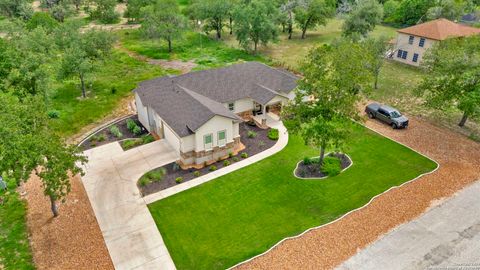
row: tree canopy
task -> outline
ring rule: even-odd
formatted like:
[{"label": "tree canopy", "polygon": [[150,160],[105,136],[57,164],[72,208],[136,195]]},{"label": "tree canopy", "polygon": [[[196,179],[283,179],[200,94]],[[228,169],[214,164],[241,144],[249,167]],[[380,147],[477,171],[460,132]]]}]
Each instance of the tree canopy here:
[{"label": "tree canopy", "polygon": [[357,39],[361,37],[364,38],[368,35],[368,33],[374,30],[375,26],[381,22],[383,18],[383,6],[376,0],[359,0],[353,9],[344,22],[343,27],[343,35],[355,39]]},{"label": "tree canopy", "polygon": [[326,25],[327,19],[333,17],[335,9],[331,2],[327,0],[299,0],[297,5],[294,10],[295,16],[294,15],[295,21],[302,32],[302,39],[306,38],[306,32],[308,29],[312,29],[319,25]]},{"label": "tree canopy", "polygon": [[186,20],[180,12],[176,0],[159,0],[154,4],[146,7],[142,9],[144,20],[142,23],[141,32],[145,38],[161,38],[168,42],[168,51],[172,53],[172,41],[176,38],[180,37],[186,27]]},{"label": "tree canopy", "polygon": [[266,0],[252,0],[250,3],[239,6],[237,8],[234,12],[235,32],[236,37],[241,46],[248,50],[252,49],[256,53],[258,44],[266,45],[271,41],[275,41],[277,37],[277,27],[274,22],[277,15],[277,10],[271,2]]},{"label": "tree canopy", "polygon": [[[365,50],[361,44],[344,40],[336,42],[332,45],[324,45],[311,50],[302,65],[303,76],[295,92],[296,96],[294,101],[288,104],[283,111],[285,125],[290,133],[301,135],[306,143],[320,149],[320,164],[322,164],[326,148],[340,149],[343,143],[347,139],[352,119],[359,119],[357,105],[361,98],[361,92],[369,89],[368,82],[371,75],[365,68],[365,62],[364,58]],[[304,101],[307,96],[309,101]]]},{"label": "tree canopy", "polygon": [[480,36],[471,36],[473,37],[449,39],[436,44],[425,54],[422,64],[427,71],[420,86],[418,88],[418,93],[424,96],[426,101],[426,105],[443,110],[455,107],[463,113],[463,116],[459,123],[459,126],[464,126],[468,118],[480,115]]}]

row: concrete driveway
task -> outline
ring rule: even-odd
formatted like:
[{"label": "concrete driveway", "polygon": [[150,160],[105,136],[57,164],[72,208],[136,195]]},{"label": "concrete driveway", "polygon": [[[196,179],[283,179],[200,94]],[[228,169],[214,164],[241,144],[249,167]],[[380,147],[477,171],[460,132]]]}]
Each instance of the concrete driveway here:
[{"label": "concrete driveway", "polygon": [[177,160],[176,154],[165,141],[161,140],[126,151],[123,151],[117,142],[105,145],[85,151],[89,161],[85,168],[86,174],[82,179],[91,204],[96,216],[113,263],[116,269],[176,269],[153,219],[136,185],[136,181],[145,173],[153,169]]},{"label": "concrete driveway", "polygon": [[338,267],[339,270],[353,269],[357,270],[368,269],[447,269],[480,269],[480,216],[478,212],[480,208],[480,181],[459,192],[456,196],[445,201],[418,218],[399,227],[371,245],[361,251]]}]

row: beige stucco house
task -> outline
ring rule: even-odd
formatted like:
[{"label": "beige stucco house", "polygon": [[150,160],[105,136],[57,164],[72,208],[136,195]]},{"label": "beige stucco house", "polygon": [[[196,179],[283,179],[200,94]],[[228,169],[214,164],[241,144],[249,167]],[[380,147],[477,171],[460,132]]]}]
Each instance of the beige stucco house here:
[{"label": "beige stucco house", "polygon": [[199,71],[177,76],[166,76],[143,82],[134,90],[139,121],[153,134],[159,138],[165,139],[178,153],[182,167],[199,166],[210,163],[237,151],[243,147],[239,131],[239,123],[255,115],[259,125],[266,125],[266,113],[271,110],[276,111],[283,104],[294,97],[293,90],[296,86],[297,77],[286,71],[275,69],[257,62],[248,62],[223,68]]},{"label": "beige stucco house", "polygon": [[455,37],[461,37],[480,34],[480,29],[455,23],[446,19],[439,19],[398,30],[398,35],[395,44],[394,54],[392,56],[394,60],[411,65],[419,66],[426,51],[433,46],[436,42],[440,42],[448,38]]}]

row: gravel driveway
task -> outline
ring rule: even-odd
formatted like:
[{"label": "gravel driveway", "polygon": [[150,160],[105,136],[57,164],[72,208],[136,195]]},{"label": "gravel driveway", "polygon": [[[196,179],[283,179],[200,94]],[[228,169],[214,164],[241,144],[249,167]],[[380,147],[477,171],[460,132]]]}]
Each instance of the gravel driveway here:
[{"label": "gravel driveway", "polygon": [[339,221],[307,233],[300,237],[286,241],[267,254],[238,267],[244,269],[331,269],[338,265],[352,256],[358,251],[399,225],[417,217],[439,200],[449,197],[462,188],[480,178],[480,145],[460,135],[411,117],[409,129],[403,130],[393,130],[388,126],[374,120],[368,120],[365,125],[379,132],[386,136],[405,144],[437,161],[441,166],[435,173],[425,176],[411,183],[389,192],[379,197],[366,207],[351,214]]}]

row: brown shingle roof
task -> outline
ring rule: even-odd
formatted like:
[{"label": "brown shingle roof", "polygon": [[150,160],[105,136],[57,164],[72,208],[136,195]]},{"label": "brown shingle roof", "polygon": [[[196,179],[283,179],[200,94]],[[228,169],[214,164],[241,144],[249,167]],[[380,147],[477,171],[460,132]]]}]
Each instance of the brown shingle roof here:
[{"label": "brown shingle roof", "polygon": [[438,19],[432,21],[402,29],[398,30],[398,32],[427,38],[437,40],[444,40],[450,37],[457,37],[468,36],[476,34],[480,34],[480,29],[455,23],[446,19]]}]

